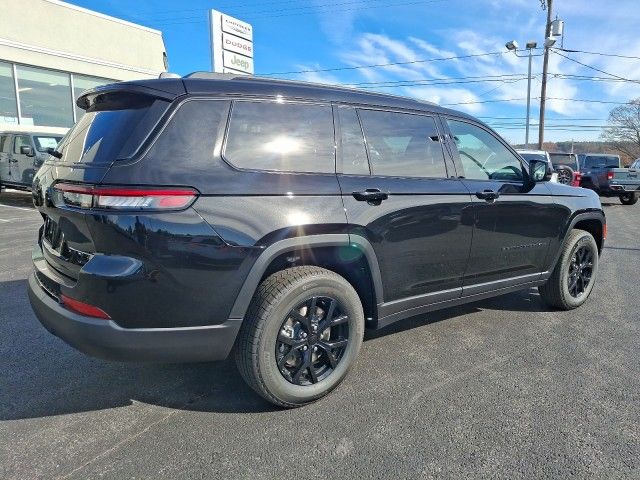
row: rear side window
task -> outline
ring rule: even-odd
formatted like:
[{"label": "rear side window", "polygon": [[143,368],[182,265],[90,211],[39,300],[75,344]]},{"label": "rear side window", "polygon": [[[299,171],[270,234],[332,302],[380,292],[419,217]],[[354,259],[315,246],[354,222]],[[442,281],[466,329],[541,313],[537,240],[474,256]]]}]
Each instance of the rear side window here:
[{"label": "rear side window", "polygon": [[104,100],[99,110],[89,110],[72,128],[62,140],[56,150],[62,153],[62,158],[58,161],[66,163],[99,164],[108,164],[116,160],[130,157],[135,153],[147,136],[156,122],[168,107],[169,103],[165,101],[146,96],[114,93],[111,96],[119,98]]},{"label": "rear side window", "polygon": [[383,175],[409,177],[428,177],[443,178],[447,177],[443,151],[434,117],[401,113],[366,110],[358,110],[369,151],[369,158],[373,175]]},{"label": "rear side window", "polygon": [[369,175],[370,171],[366,153],[366,148],[360,123],[355,109],[349,108],[337,108],[340,125],[340,148],[342,163],[342,173],[346,174],[363,175]]},{"label": "rear side window", "polygon": [[331,107],[322,105],[238,101],[233,106],[224,155],[226,160],[238,168],[295,172],[335,173],[335,157],[333,119]]}]

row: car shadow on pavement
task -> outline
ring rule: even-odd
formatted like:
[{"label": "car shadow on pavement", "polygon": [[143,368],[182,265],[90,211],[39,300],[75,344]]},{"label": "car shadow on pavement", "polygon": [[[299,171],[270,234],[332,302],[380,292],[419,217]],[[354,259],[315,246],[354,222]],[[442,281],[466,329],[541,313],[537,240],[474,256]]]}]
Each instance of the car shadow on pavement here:
[{"label": "car shadow on pavement", "polygon": [[6,205],[4,206],[27,208],[34,209],[33,201],[32,197],[31,192],[26,191],[10,190],[2,190],[0,193],[0,205]]},{"label": "car shadow on pavement", "polygon": [[[92,358],[77,351],[46,331],[39,323],[32,312],[27,299],[27,280],[0,282],[0,355],[3,359],[0,380],[0,421],[45,417],[109,409],[138,403],[183,410],[229,413],[242,412],[261,412],[277,410],[252,391],[243,381],[236,368],[232,357],[223,362],[192,364],[150,364],[110,362]],[[484,309],[524,311],[539,311],[543,308],[537,294],[527,291],[409,318],[379,331],[367,332],[365,341]]]}]

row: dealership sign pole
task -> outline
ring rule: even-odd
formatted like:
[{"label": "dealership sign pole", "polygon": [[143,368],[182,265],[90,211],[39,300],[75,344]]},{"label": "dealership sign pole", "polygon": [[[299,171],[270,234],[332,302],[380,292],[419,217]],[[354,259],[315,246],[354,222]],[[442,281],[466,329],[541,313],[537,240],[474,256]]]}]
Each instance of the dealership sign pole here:
[{"label": "dealership sign pole", "polygon": [[220,73],[254,74],[253,51],[253,30],[252,25],[224,14],[215,10],[210,10],[209,18],[212,66],[212,71]]}]

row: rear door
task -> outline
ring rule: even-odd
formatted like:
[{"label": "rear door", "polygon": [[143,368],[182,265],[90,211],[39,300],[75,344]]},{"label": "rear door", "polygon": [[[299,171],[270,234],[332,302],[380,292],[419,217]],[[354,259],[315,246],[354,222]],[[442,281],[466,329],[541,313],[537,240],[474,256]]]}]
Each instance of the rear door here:
[{"label": "rear door", "polygon": [[466,214],[471,202],[469,192],[457,178],[453,165],[446,156],[442,145],[443,137],[437,118],[432,115],[339,106],[334,108],[338,133],[338,176],[351,233],[367,238],[375,251],[381,272],[383,288],[384,303],[379,312],[382,317],[425,304],[459,297],[471,243],[472,226]]},{"label": "rear door", "polygon": [[473,199],[473,220],[475,224],[470,258],[464,280],[464,295],[471,295],[537,279],[544,266],[547,251],[552,239],[558,235],[566,215],[554,205],[550,192],[544,183],[529,184],[525,179],[525,173],[519,157],[498,137],[488,129],[467,119],[446,118],[446,123],[449,129],[449,142],[459,166],[459,172]]}]

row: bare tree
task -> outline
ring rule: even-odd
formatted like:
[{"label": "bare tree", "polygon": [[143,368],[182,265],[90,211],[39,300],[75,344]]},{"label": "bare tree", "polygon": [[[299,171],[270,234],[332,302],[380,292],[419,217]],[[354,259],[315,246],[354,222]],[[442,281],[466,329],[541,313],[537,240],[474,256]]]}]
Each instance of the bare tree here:
[{"label": "bare tree", "polygon": [[611,110],[607,122],[608,124],[601,137],[605,141],[609,143],[618,150],[628,155],[633,159],[640,157],[640,97],[626,104],[618,106]]}]

